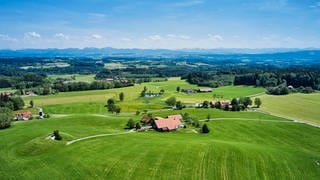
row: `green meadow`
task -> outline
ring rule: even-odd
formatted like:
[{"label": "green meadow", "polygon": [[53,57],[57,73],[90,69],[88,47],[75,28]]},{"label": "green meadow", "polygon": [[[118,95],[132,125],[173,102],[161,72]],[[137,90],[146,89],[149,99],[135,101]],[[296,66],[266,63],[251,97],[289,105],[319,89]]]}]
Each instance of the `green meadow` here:
[{"label": "green meadow", "polygon": [[297,94],[293,94],[282,96],[277,96],[265,95],[261,96],[261,97],[263,104],[261,108],[261,110],[276,114],[283,116],[289,117],[289,118],[302,120],[320,125],[320,113],[319,109],[320,105],[320,93],[307,94],[295,93]]},{"label": "green meadow", "polygon": [[[176,92],[176,87],[185,88],[199,88],[177,78],[171,78],[166,82],[145,83],[131,87],[115,89],[61,93],[49,96],[25,97],[26,102],[33,100],[36,106],[43,107],[46,112],[52,115],[49,119],[16,122],[8,129],[0,130],[0,179],[139,179],[234,179],[320,179],[320,133],[319,128],[314,127],[264,113],[251,111],[233,112],[214,109],[204,109],[188,108],[181,110],[173,110],[165,105],[164,101],[169,97],[173,96],[185,103],[193,104],[207,100],[214,100],[214,94],[224,96],[220,99],[230,99],[234,97],[249,96],[254,96],[266,91],[260,88],[241,86],[227,86],[214,89],[212,93],[185,94]],[[200,124],[207,123],[210,129],[210,134],[198,134],[199,129],[191,126],[174,132],[164,133],[154,131],[138,132],[129,132],[124,128],[129,118],[139,122],[142,115],[134,115],[137,110],[141,111],[146,110],[154,116],[164,117],[169,115],[187,113],[192,117],[200,120]],[[104,106],[108,98],[115,98],[122,111],[119,115],[108,113]],[[140,97],[140,93],[145,86],[152,92],[158,92],[162,89],[166,91],[162,96],[151,98]],[[54,141],[47,138],[50,133],[57,128],[63,137],[63,141]],[[269,107],[268,95],[262,95],[262,110]],[[125,93],[125,101],[119,102],[118,96],[121,91]],[[96,135],[101,137],[82,139],[72,144],[67,145],[68,142]],[[206,122],[207,115],[210,115],[210,121]]]},{"label": "green meadow", "polygon": [[73,75],[75,78],[76,79],[71,81],[78,82],[90,82],[94,81],[95,75],[93,74],[84,75],[82,74],[73,74],[61,75],[57,74],[59,75],[49,75],[49,78],[55,79],[60,78],[66,78],[70,79]]}]

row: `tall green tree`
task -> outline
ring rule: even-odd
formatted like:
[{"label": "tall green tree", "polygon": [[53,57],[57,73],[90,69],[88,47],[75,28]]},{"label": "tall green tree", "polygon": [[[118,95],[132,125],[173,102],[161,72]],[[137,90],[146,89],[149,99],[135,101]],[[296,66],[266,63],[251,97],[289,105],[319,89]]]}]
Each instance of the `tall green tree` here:
[{"label": "tall green tree", "polygon": [[108,110],[108,112],[114,113],[116,111],[116,107],[114,99],[111,98],[107,100],[107,105],[106,106]]},{"label": "tall green tree", "polygon": [[33,100],[30,100],[29,104],[32,109],[34,107],[34,103]]},{"label": "tall green tree", "polygon": [[202,105],[203,108],[208,108],[209,106],[209,101],[204,101]]},{"label": "tall green tree", "polygon": [[0,129],[4,129],[10,127],[12,119],[11,111],[12,112],[9,108],[4,107],[0,107]]},{"label": "tall green tree", "polygon": [[176,89],[177,92],[180,92],[180,87],[179,85]]},{"label": "tall green tree", "polygon": [[175,97],[171,97],[169,98],[164,102],[169,106],[175,106],[176,104],[176,98]]},{"label": "tall green tree", "polygon": [[10,98],[13,104],[14,109],[12,110],[18,110],[23,109],[23,108],[25,104],[22,98],[20,97],[13,97],[11,98]]},{"label": "tall green tree", "polygon": [[122,101],[124,100],[124,93],[122,91],[119,95],[119,100]]},{"label": "tall green tree", "polygon": [[180,110],[184,108],[184,106],[181,101],[177,101],[176,104],[176,109]]},{"label": "tall green tree", "polygon": [[255,98],[254,101],[255,106],[258,108],[261,106],[262,102],[260,98]]},{"label": "tall green tree", "polygon": [[135,123],[132,118],[130,118],[127,123],[126,125],[128,129],[132,129],[135,128]]},{"label": "tall green tree", "polygon": [[246,97],[244,98],[243,98],[242,102],[244,107],[246,108],[250,105],[252,105],[252,101],[250,97]]}]

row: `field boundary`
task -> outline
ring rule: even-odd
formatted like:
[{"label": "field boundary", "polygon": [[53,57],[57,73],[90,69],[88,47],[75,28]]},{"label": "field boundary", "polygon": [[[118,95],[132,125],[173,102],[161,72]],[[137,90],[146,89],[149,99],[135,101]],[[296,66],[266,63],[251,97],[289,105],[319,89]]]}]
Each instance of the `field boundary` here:
[{"label": "field boundary", "polygon": [[257,112],[264,114],[272,115],[273,116],[282,118],[286,119],[291,120],[294,122],[308,125],[318,128],[320,128],[320,125],[313,123],[310,122],[305,120],[295,118],[281,115],[277,114],[264,111],[260,110],[254,110]]}]

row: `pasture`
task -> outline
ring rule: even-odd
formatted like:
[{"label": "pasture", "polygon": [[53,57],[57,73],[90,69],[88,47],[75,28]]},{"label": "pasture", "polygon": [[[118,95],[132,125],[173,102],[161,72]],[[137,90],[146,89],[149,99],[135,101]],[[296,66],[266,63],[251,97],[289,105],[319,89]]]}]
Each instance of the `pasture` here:
[{"label": "pasture", "polygon": [[95,80],[95,75],[93,74],[83,75],[85,74],[65,74],[63,75],[49,75],[49,77],[53,79],[61,78],[72,79],[70,78],[75,77],[75,79],[70,81],[75,82],[91,82]]},{"label": "pasture", "polygon": [[307,94],[295,93],[297,94],[293,94],[282,96],[278,96],[266,95],[260,96],[261,99],[263,103],[261,107],[261,110],[275,114],[287,117],[294,119],[302,120],[320,125],[320,113],[319,109],[320,105],[320,93]]},{"label": "pasture", "polygon": [[[222,95],[226,100],[235,97],[250,96],[265,92],[262,88],[239,86],[229,86],[214,89],[212,93],[187,94],[176,92],[176,87],[185,88],[199,88],[177,78],[171,78],[166,82],[160,82],[144,83],[130,87],[115,89],[60,93],[56,95],[48,96],[26,97],[24,101],[34,100],[36,106],[42,106],[44,110],[53,115],[48,119],[16,122],[8,129],[0,130],[0,178],[5,179],[170,179],[284,179],[320,179],[320,132],[318,128],[270,115],[251,111],[233,112],[214,109],[204,109],[188,108],[181,110],[173,110],[166,106],[164,102],[168,97],[174,96],[183,102],[194,103],[214,99],[213,94]],[[118,135],[113,134],[128,132],[124,127],[130,117],[137,123],[143,115],[135,115],[136,110],[146,110],[154,116],[164,117],[169,115],[187,113],[192,117],[200,120],[201,124],[206,123],[211,130],[209,134],[198,134],[199,129],[192,126],[174,132],[164,133],[153,131],[131,133]],[[123,110],[119,115],[108,113],[104,106],[108,98],[115,98]],[[165,89],[164,95],[152,98],[140,97],[140,93],[145,86],[152,92],[158,92]],[[54,141],[47,139],[49,133],[57,129],[63,137],[63,141]],[[65,145],[70,141],[101,134],[111,135],[82,140],[69,145]],[[119,102],[118,96],[121,91],[125,93],[125,101]],[[268,107],[268,100],[261,96],[263,103],[262,107]],[[208,114],[211,120],[205,123]]]},{"label": "pasture", "polygon": [[[182,92],[176,92],[177,85],[181,88],[192,88],[196,89],[200,87],[197,86],[188,84],[188,83],[178,78],[171,78],[167,81],[161,82],[144,83],[129,87],[115,89],[72,92],[60,93],[56,95],[31,97],[24,98],[26,102],[33,100],[36,106],[44,107],[50,113],[59,113],[61,114],[77,112],[84,113],[105,113],[106,111],[104,107],[108,98],[113,98],[117,100],[120,92],[124,92],[125,97],[123,102],[118,102],[121,107],[123,112],[131,112],[147,110],[155,110],[168,108],[165,103],[166,99],[173,96],[184,103],[194,104],[202,102],[206,100],[214,100],[214,94],[224,95],[222,99],[230,99],[234,97],[250,96],[259,93],[264,92],[264,88],[260,88],[241,86],[230,86],[215,88],[212,93],[202,93],[186,94]],[[144,87],[148,88],[147,92],[152,92],[157,93],[162,89],[165,91],[163,95],[154,98],[140,97],[140,94]]]},{"label": "pasture", "polygon": [[[238,119],[214,120],[207,123],[212,133],[206,134],[197,134],[187,129],[169,133],[149,132],[143,132],[95,138],[77,142],[66,146],[67,141],[87,136],[106,133],[125,132],[123,128],[129,116],[121,115],[117,116],[113,115],[106,116],[88,115],[72,115],[64,117],[15,123],[11,128],[0,131],[1,140],[0,145],[0,176],[4,179],[318,179],[320,175],[320,168],[317,164],[320,160],[320,132],[317,128],[284,120],[270,116],[257,113],[244,112],[233,114],[233,112],[224,112],[222,117],[244,116],[243,120]],[[63,140],[59,142],[46,139],[47,135],[56,129],[60,129]],[[192,116],[208,113],[209,110],[196,111],[185,109]],[[272,121],[247,121],[245,116],[258,119],[269,119]],[[212,116],[218,117],[220,112],[214,110]],[[171,114],[176,112],[165,112]]]}]

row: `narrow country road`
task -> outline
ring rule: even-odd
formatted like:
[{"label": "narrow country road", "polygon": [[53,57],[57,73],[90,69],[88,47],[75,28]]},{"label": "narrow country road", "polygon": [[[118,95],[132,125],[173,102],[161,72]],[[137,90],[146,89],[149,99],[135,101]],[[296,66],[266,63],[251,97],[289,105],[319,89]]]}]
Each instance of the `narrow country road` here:
[{"label": "narrow country road", "polygon": [[70,141],[67,142],[66,145],[70,145],[77,142],[89,139],[100,137],[111,136],[122,135],[127,134],[134,133],[137,131],[131,130],[130,131],[119,133],[102,134],[101,134],[90,136],[85,137],[77,139]]}]

